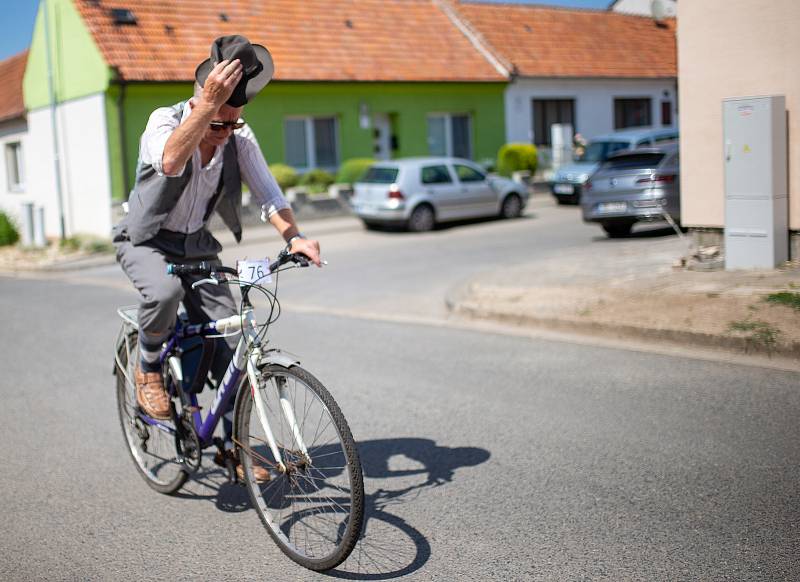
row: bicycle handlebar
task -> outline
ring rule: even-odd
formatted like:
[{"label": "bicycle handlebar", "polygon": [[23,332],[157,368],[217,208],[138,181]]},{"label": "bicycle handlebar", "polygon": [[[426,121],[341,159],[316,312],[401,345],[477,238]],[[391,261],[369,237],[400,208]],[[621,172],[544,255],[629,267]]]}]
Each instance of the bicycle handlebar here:
[{"label": "bicycle handlebar", "polygon": [[[167,273],[177,275],[186,275],[191,274],[210,275],[218,273],[223,273],[238,276],[238,271],[230,267],[221,266],[215,266],[206,261],[191,264],[167,263]],[[287,263],[292,262],[301,267],[306,267],[310,264],[308,259],[305,255],[298,253],[285,253],[281,252],[277,260],[270,264],[269,271],[271,273],[281,266]]]}]

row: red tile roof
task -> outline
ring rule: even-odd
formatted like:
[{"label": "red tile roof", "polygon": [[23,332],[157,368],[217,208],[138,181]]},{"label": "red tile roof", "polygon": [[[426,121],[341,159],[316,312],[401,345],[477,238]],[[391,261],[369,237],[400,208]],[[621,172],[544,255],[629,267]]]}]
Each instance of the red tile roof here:
[{"label": "red tile roof", "polygon": [[[270,49],[276,66],[275,79],[283,80],[322,81],[502,81],[506,80],[471,44],[440,9],[428,0],[74,0],[108,64],[117,67],[124,79],[144,81],[187,81],[193,79],[196,66],[207,57],[212,39],[225,34],[241,34]],[[117,25],[112,21],[111,8],[128,8],[138,20],[136,25]]]},{"label": "red tile roof", "polygon": [[526,77],[573,77],[660,78],[677,77],[677,65],[675,19],[667,19],[660,26],[651,18],[627,15],[605,11],[556,8],[528,5],[461,2],[457,4],[459,12],[483,38],[495,52],[514,64],[519,75]]},{"label": "red tile roof", "polygon": [[25,110],[23,99],[22,81],[27,61],[28,50],[0,62],[0,122],[22,117],[24,116]]}]

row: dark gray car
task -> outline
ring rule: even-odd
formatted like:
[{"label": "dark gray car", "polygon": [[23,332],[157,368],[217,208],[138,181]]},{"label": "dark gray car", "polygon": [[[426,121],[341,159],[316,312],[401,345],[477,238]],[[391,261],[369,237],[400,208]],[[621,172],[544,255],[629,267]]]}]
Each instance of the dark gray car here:
[{"label": "dark gray car", "polygon": [[610,237],[628,235],[636,222],[665,220],[664,213],[668,214],[676,223],[680,223],[679,158],[678,144],[673,142],[654,147],[647,147],[611,155],[590,178],[585,185],[581,202],[584,222],[598,222]]}]

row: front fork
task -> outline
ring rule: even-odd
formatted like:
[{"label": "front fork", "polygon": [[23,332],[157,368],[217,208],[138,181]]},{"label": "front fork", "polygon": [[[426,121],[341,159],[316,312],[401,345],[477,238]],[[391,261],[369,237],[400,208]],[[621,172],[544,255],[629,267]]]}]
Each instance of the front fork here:
[{"label": "front fork", "polygon": [[[260,376],[257,366],[260,353],[256,352],[248,359],[247,368],[248,377],[252,387],[252,393],[259,419],[264,430],[267,442],[273,455],[277,462],[277,468],[282,473],[286,473],[286,466],[276,441],[267,417],[264,397],[259,385]],[[290,401],[285,379],[281,378],[275,378],[282,411],[292,433],[295,442],[305,461],[309,461],[308,453]]]}]

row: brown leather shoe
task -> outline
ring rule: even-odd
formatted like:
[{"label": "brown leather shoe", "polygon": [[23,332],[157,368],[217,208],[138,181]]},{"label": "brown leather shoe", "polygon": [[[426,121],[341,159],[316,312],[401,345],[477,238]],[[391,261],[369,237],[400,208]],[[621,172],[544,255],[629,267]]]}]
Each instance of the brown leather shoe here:
[{"label": "brown leather shoe", "polygon": [[162,374],[158,372],[146,373],[141,371],[138,363],[135,370],[136,394],[137,402],[146,414],[154,419],[167,420],[171,419],[170,410],[170,403],[169,398],[164,387]]},{"label": "brown leather shoe", "polygon": [[[254,462],[252,465],[255,479],[257,483],[265,483],[270,481],[271,477],[267,469],[260,465]],[[231,450],[226,450],[224,455],[231,459],[235,466],[238,479],[243,482],[244,480],[244,470],[238,458],[238,454]],[[214,463],[222,467],[226,467],[225,460],[220,451],[216,451],[214,458]]]}]

